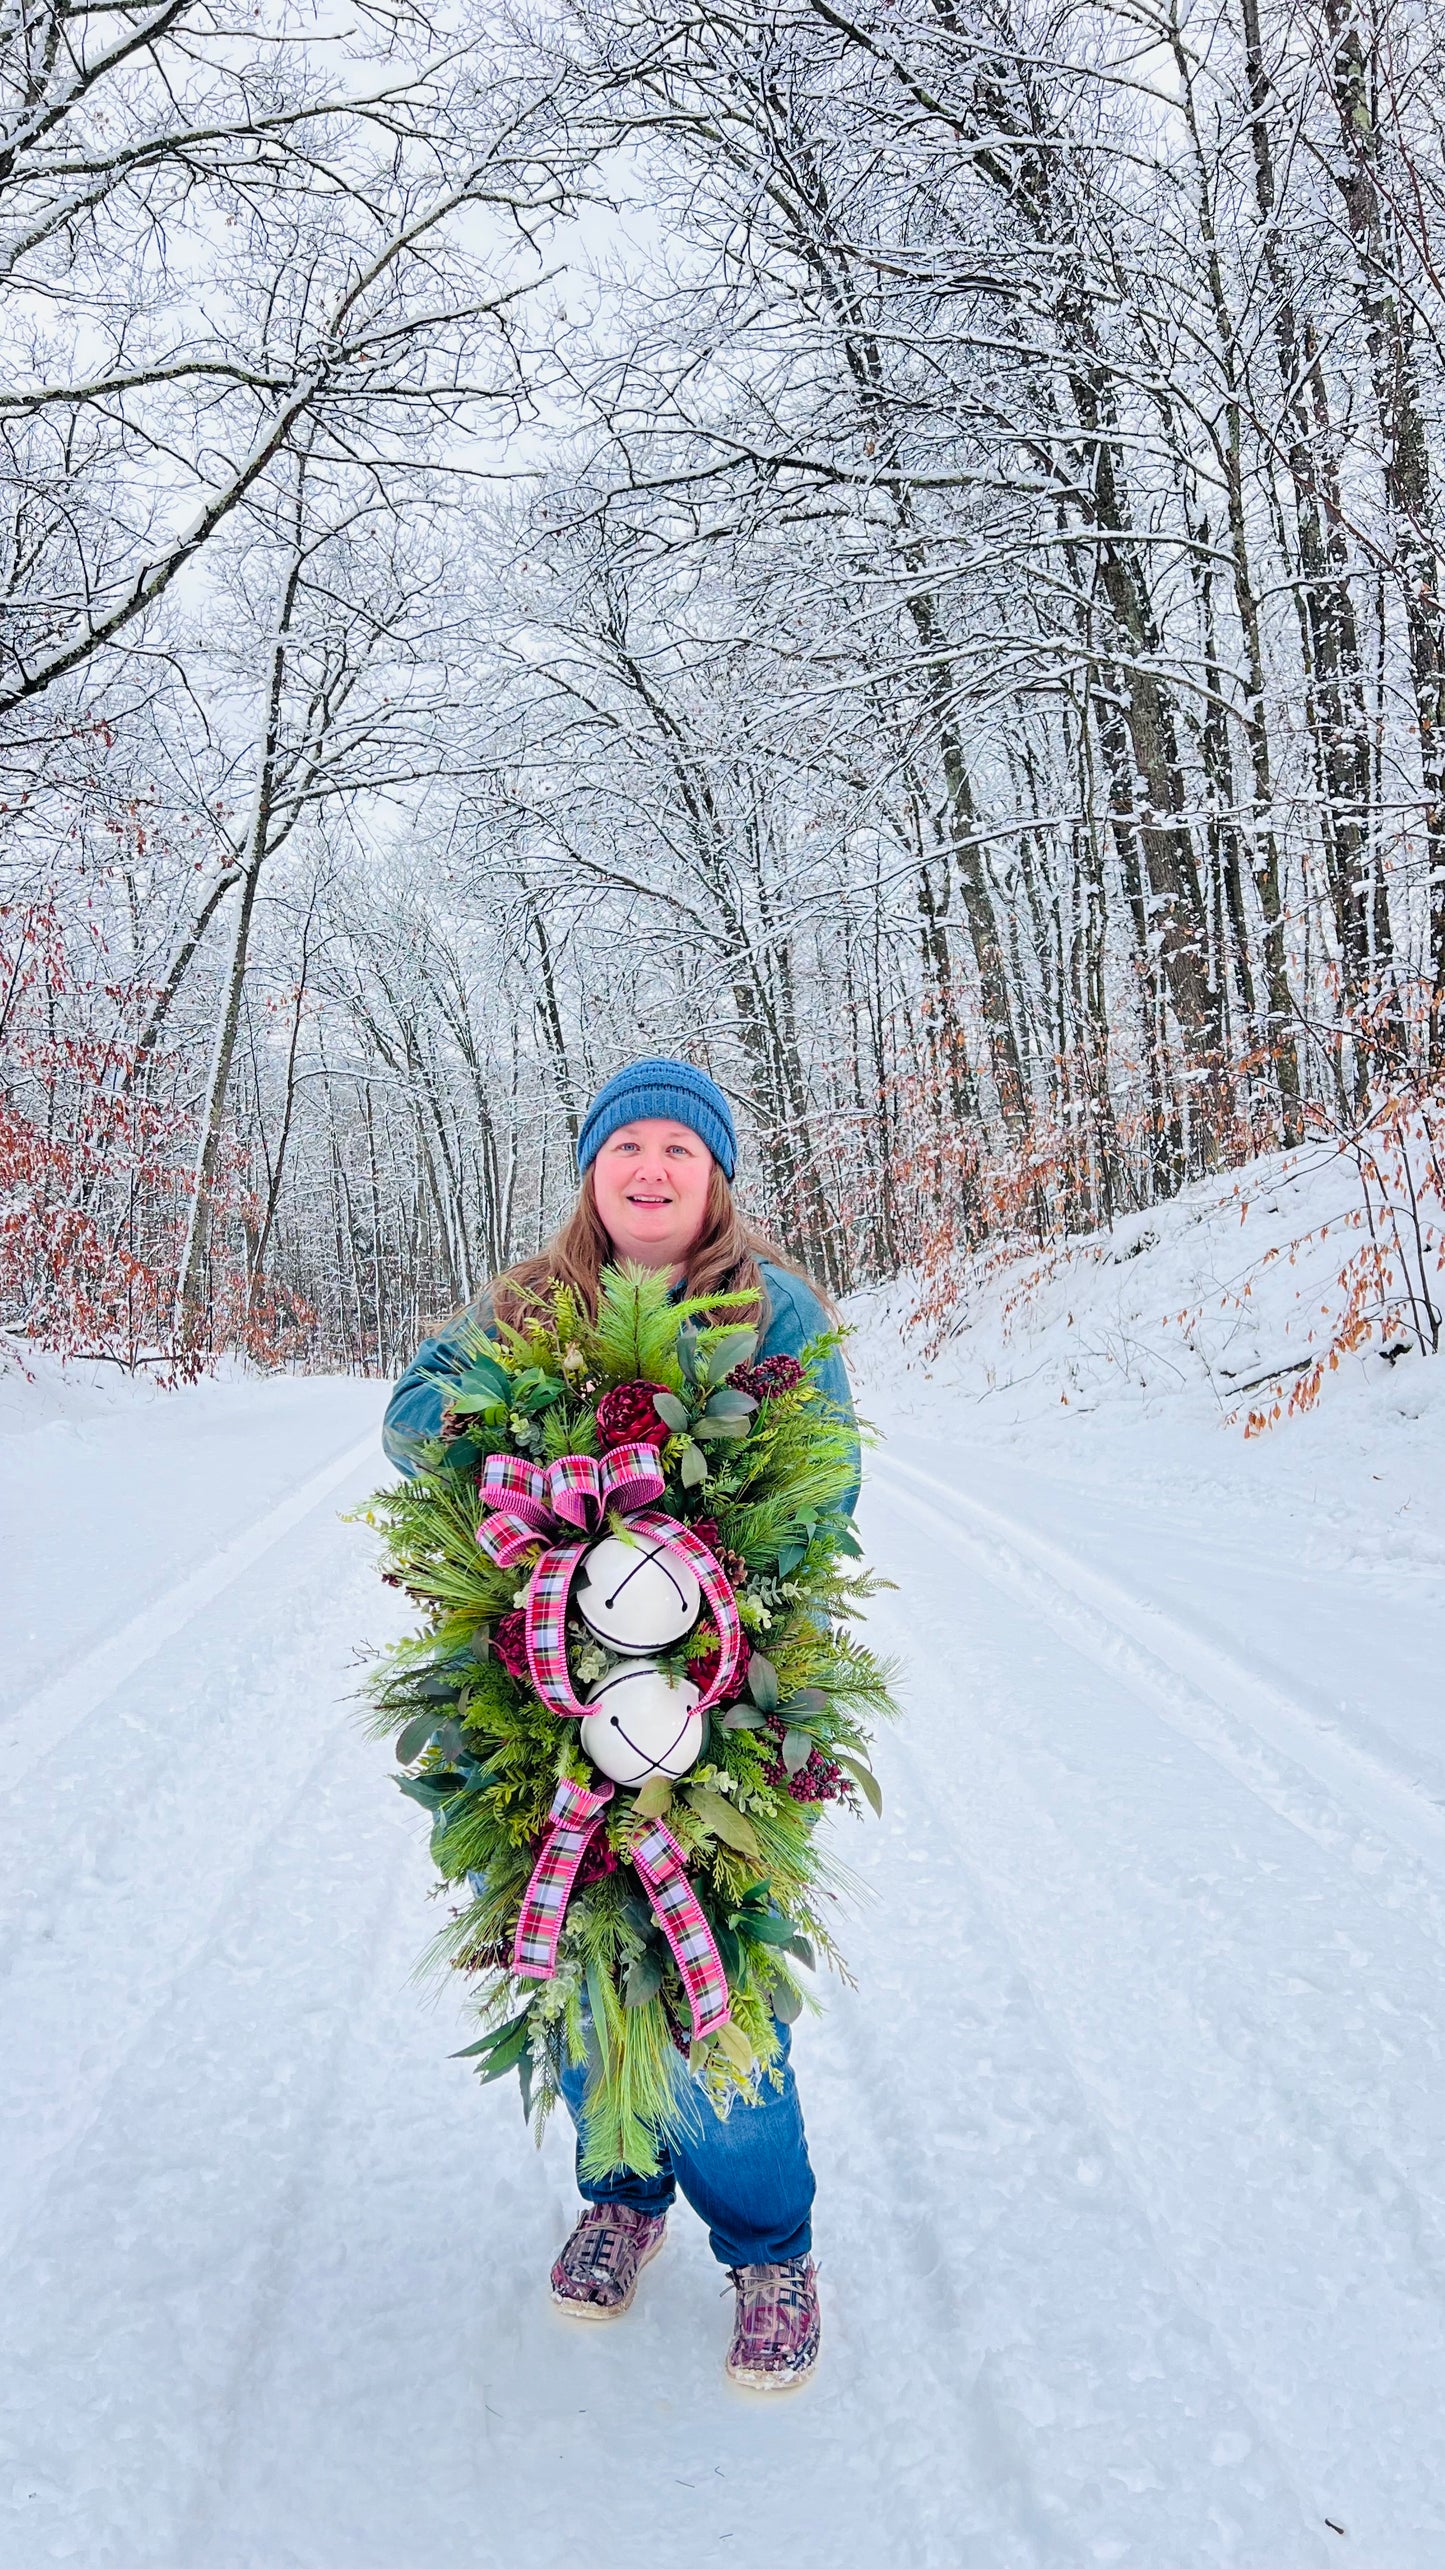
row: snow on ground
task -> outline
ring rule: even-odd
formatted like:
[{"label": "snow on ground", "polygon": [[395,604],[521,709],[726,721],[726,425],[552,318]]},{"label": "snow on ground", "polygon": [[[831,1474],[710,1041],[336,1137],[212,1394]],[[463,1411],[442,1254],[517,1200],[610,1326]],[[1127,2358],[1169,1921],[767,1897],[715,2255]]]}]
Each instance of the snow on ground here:
[{"label": "snow on ground", "polygon": [[[729,2311],[698,2225],[684,2212],[625,2324],[569,2329],[543,2289],[573,2198],[563,2134],[532,2152],[510,2090],[480,2090],[459,2062],[453,2002],[422,1999],[408,1977],[434,1922],[423,1827],[354,1725],[355,1656],[398,1627],[359,1532],[336,1516],[375,1476],[376,1385],[232,1380],[165,1397],[67,1381],[11,1392],[0,1447],[7,1548],[0,1770],[14,1778],[1,1821],[0,2564],[154,2569],[625,2569],[645,2557],[750,2569],[1086,2569],[1439,2569],[1445,2523],[1436,2459],[1445,2356],[1441,1943],[1445,1943],[1445,1755],[1439,1735],[1445,1366],[1354,1358],[1311,1416],[1252,1442],[1220,1424],[1219,1371],[1277,1361],[1302,1319],[1289,1282],[1262,1286],[1245,1323],[1217,1308],[1239,1221],[1215,1188],[1058,1273],[1004,1331],[1005,1283],[980,1288],[951,1347],[925,1360],[878,1297],[856,1343],[867,1408],[889,1431],[864,1490],[864,1535],[896,1587],[876,1604],[876,1636],[905,1661],[908,1721],[880,1750],[887,1816],[847,1835],[865,1893],[845,1938],[859,1975],[796,2046],[819,2182],[826,2359],[811,2390],[774,2408],[730,2393],[719,2376]],[[1209,1306],[1190,1353],[1158,1315]]]}]

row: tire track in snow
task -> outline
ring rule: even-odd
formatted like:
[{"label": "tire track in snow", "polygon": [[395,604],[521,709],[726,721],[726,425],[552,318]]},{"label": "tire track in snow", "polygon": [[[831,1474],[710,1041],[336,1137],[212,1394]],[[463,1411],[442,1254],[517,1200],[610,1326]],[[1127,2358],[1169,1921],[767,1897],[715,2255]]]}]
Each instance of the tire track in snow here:
[{"label": "tire track in snow", "polygon": [[10,1713],[0,1728],[0,1790],[11,1786],[66,1740],[76,1727],[325,1500],[378,1454],[378,1436],[374,1430],[315,1473],[181,1581]]},{"label": "tire track in snow", "polygon": [[[1032,1606],[1086,1658],[1123,1678],[1133,1691],[1277,1815],[1382,1887],[1406,1892],[1429,1916],[1434,1937],[1445,1944],[1445,1812],[1408,1774],[1344,1736],[1287,1693],[1150,1602],[1005,1514],[922,1468],[891,1457],[868,1466],[891,1501],[976,1569],[996,1591]],[[910,1485],[914,1481],[947,1502],[951,1515]]]},{"label": "tire track in snow", "polygon": [[[1339,1831],[1308,1825],[1186,1721],[1165,1723],[1299,1834],[1297,1854],[1230,1821],[1228,1800],[1201,1794],[1197,1818],[1179,1753],[1151,1762],[1138,1721],[1160,1710],[1155,1686],[1131,1682],[1115,1724],[1088,1697],[1078,1726],[1050,1677],[1013,1677],[1010,1645],[979,1618],[982,1704],[965,1804],[942,1818],[1040,1996],[1040,2006],[1189,2302],[1204,2314],[1296,2482],[1314,2490],[1305,2521],[1374,2519],[1371,2560],[1436,2561],[1438,2508],[1423,2421],[1444,2371],[1438,2109],[1417,2065],[1440,2056],[1438,1970],[1419,1904],[1385,1903],[1378,1936],[1359,1912],[1381,1887],[1361,1866],[1313,1881],[1305,1843],[1339,1854]],[[1008,1602],[1042,1603],[1022,1564],[1001,1577],[996,1557],[881,1475],[884,1502]],[[1066,1649],[1114,1675],[1120,1656],[1046,1604],[1045,1617]],[[933,1640],[963,1605],[940,1590]],[[921,1632],[900,1619],[899,1640],[916,1652]],[[1053,1653],[1019,1652],[1023,1668],[1047,1666]]]},{"label": "tire track in snow", "polygon": [[[374,1594],[367,1566],[350,1547],[338,1574],[339,1528],[313,1525],[284,1582],[270,1578],[261,1615],[236,1601],[231,1639],[223,1627],[188,1652],[185,1623],[154,1646],[144,1709],[121,1708],[101,1763],[105,1790],[96,1794],[97,1749],[77,1730],[4,1812],[6,1965],[0,1975],[0,2049],[10,2070],[0,2114],[6,2182],[0,2202],[0,2256],[29,2225],[105,2112],[108,2094],[171,2006],[181,1980],[232,1935],[234,1916],[276,1836],[317,1795],[329,1766],[354,1736],[354,1713],[337,1702],[336,1673]],[[336,1463],[307,1480],[284,1506],[309,1501],[254,1557],[311,1516],[339,1475]],[[295,1705],[323,1705],[323,1734],[297,1724]],[[372,1454],[371,1440],[342,1459],[351,1474]],[[204,1830],[204,1860],[196,1863],[196,1829]]]},{"label": "tire track in snow", "polygon": [[[960,2478],[989,2488],[997,2513],[965,2554],[956,2515],[916,2512],[920,2531],[897,2556],[947,2569],[965,2557],[984,2565],[1122,2556],[1125,2523],[1141,2542],[1140,2559],[1166,2557],[1159,2515],[1124,2507],[1117,2490],[1168,2492],[1173,2539],[1197,2565],[1267,2555],[1274,2569],[1323,2559],[1317,2516],[1296,2465],[1175,2253],[1111,2113],[1035,1981],[926,1762],[928,1743],[915,1720],[884,1744],[891,1806],[899,1782],[907,1816],[869,1865],[887,1915],[878,1951],[862,1970],[863,1997],[828,2011],[826,2051],[842,2053],[843,2086],[877,2139],[868,2210],[913,2286],[903,2305],[889,2289],[890,2256],[881,2242],[864,2242],[860,2267],[875,2270],[883,2371],[916,2384],[897,2436],[903,2485],[928,2485],[927,2453],[958,2437]],[[927,1865],[917,1893],[913,1951],[928,1943],[940,2048],[891,2060],[879,2025],[907,1983],[898,1961],[908,1922],[897,1915],[899,1855]],[[1223,2503],[1250,2518],[1255,2551],[1236,2553],[1213,2511]],[[1248,2448],[1248,2472],[1220,2470],[1220,2451]],[[906,2206],[890,2178],[901,2165],[911,2170]]]}]

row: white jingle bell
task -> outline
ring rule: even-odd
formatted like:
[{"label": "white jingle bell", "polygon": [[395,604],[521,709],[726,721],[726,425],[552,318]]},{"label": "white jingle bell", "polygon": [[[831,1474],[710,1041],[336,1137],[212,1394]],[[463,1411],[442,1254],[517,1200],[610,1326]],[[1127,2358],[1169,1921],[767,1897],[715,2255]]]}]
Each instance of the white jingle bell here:
[{"label": "white jingle bell", "polygon": [[603,1774],[624,1786],[639,1787],[656,1775],[678,1778],[690,1768],[700,1752],[704,1731],[704,1717],[695,1710],[700,1689],[687,1679],[673,1680],[666,1669],[653,1662],[640,1661],[603,1679],[592,1689],[579,1731],[582,1750]]},{"label": "white jingle bell", "polygon": [[686,1558],[656,1535],[604,1536],[583,1558],[573,1590],[573,1600],[588,1628],[612,1650],[621,1654],[648,1653],[667,1648],[686,1635],[697,1618],[702,1600],[698,1581]]}]

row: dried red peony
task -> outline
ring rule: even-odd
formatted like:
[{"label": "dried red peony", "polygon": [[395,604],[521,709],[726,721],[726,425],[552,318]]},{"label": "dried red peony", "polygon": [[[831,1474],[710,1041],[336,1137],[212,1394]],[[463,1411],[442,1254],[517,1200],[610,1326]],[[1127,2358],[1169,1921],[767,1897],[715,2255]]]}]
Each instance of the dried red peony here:
[{"label": "dried red peony", "polygon": [[502,1616],[493,1628],[491,1642],[493,1654],[513,1678],[524,1683],[530,1680],[530,1671],[525,1642],[525,1614],[520,1610],[513,1610]]},{"label": "dried red peony", "polygon": [[[721,1654],[720,1645],[714,1635],[699,1653],[687,1660],[686,1665],[688,1676],[705,1692],[717,1668]],[[745,1634],[741,1639],[739,1662],[730,1686],[727,1701],[738,1700],[745,1691],[747,1673],[751,1657],[751,1646]]]},{"label": "dried red peony", "polygon": [[672,1432],[658,1414],[654,1405],[654,1394],[667,1387],[640,1381],[613,1386],[598,1402],[595,1415],[603,1449],[611,1449],[630,1442],[644,1442],[659,1448],[666,1443]]}]

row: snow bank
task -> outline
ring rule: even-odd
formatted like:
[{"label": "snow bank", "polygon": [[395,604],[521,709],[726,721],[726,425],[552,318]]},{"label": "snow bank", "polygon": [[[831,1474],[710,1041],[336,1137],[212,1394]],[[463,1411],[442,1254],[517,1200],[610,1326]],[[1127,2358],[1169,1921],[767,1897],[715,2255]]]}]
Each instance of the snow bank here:
[{"label": "snow bank", "polygon": [[969,1268],[945,1334],[918,1320],[919,1287],[910,1280],[854,1298],[849,1359],[863,1407],[933,1434],[1029,1461],[1103,1493],[1166,1501],[1184,1491],[1265,1528],[1289,1510],[1292,1542],[1322,1560],[1378,1558],[1433,1571],[1445,1563],[1445,1370],[1400,1334],[1338,1353],[1311,1408],[1251,1435],[1249,1413],[1283,1404],[1313,1358],[1326,1355],[1342,1318],[1341,1267],[1360,1247],[1360,1193],[1350,1162],[1333,1153],[1299,1152],[1197,1184],[1176,1199],[1050,1257]]}]

